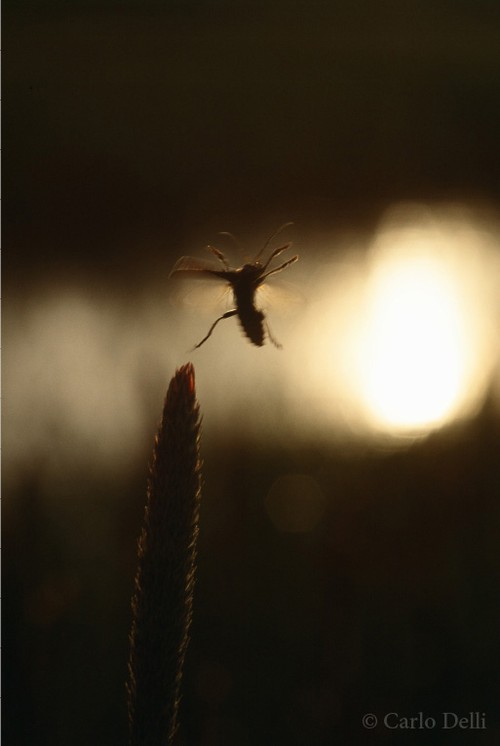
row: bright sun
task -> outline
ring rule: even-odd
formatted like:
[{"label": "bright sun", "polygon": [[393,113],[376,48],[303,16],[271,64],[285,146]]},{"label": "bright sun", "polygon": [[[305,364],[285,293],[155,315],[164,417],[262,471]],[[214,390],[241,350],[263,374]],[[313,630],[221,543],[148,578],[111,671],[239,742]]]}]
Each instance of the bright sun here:
[{"label": "bright sun", "polygon": [[[420,435],[455,419],[469,416],[475,412],[483,399],[497,359],[497,326],[499,259],[495,233],[491,239],[461,212],[430,217],[421,209],[409,210],[401,207],[384,222],[367,253],[350,249],[324,272],[317,290],[317,299],[304,322],[309,351],[306,357],[299,346],[296,353],[298,380],[303,381],[306,394],[312,383],[318,406],[311,405],[311,420],[315,424],[322,418],[347,426],[349,432],[363,434]],[[305,375],[304,360],[310,361]]]},{"label": "bright sun", "polygon": [[361,392],[368,408],[376,419],[397,427],[418,427],[442,420],[454,406],[460,394],[465,372],[467,348],[464,332],[466,325],[459,302],[459,295],[444,267],[437,261],[416,257],[382,263],[375,273],[368,292],[366,336],[363,341],[365,362],[361,383]]}]

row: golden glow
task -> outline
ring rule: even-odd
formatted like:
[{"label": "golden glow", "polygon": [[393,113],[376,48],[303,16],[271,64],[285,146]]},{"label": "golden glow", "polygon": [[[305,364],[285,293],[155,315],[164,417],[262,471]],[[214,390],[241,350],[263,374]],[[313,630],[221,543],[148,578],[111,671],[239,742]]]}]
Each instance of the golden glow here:
[{"label": "golden glow", "polygon": [[456,208],[439,215],[414,206],[393,208],[368,251],[351,248],[323,271],[315,302],[304,324],[309,343],[307,354],[296,345],[296,359],[306,394],[314,387],[316,398],[310,398],[311,426],[328,419],[358,436],[384,432],[393,435],[420,435],[455,419],[471,416],[484,398],[498,355],[498,337],[497,322],[500,272],[496,233],[476,226],[466,213]]},{"label": "golden glow", "polygon": [[[87,287],[55,287],[28,297],[11,311],[6,333],[9,354],[4,365],[4,384],[8,391],[4,404],[7,478],[23,479],[33,464],[41,464],[47,481],[76,470],[122,470],[150,441],[166,387],[176,367],[190,360],[195,364],[198,394],[212,441],[240,435],[262,439],[327,441],[332,447],[349,448],[354,441],[390,436],[402,444],[454,420],[473,416],[493,384],[494,370],[499,371],[500,267],[500,233],[494,220],[475,219],[462,208],[435,211],[397,206],[385,220],[369,246],[359,238],[322,237],[299,246],[300,260],[294,267],[293,280],[308,300],[288,316],[263,304],[274,335],[284,344],[281,351],[269,344],[257,349],[245,340],[235,318],[221,324],[210,343],[196,351],[187,351],[207,330],[216,316],[203,314],[194,305],[192,313],[170,306],[168,281],[148,286],[132,305],[127,297],[97,295]],[[309,530],[321,505],[308,484],[276,486],[267,502],[271,517],[284,530]]]},{"label": "golden glow", "polygon": [[438,423],[450,414],[458,402],[465,382],[467,356],[470,351],[466,337],[467,320],[462,316],[466,310],[460,303],[460,289],[439,260],[417,255],[403,258],[395,257],[377,267],[369,292],[365,336],[362,341],[364,356],[360,383],[362,395],[369,410],[378,420],[397,427],[412,427]]}]

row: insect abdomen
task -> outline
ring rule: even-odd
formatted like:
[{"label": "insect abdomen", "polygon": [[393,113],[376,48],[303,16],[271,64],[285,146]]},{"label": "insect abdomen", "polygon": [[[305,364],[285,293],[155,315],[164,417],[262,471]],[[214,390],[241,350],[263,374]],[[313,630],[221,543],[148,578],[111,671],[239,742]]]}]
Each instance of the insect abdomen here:
[{"label": "insect abdomen", "polygon": [[264,313],[256,308],[254,302],[255,288],[250,285],[240,284],[233,288],[237,309],[237,313],[242,329],[251,342],[257,346],[262,346],[264,343]]},{"label": "insect abdomen", "polygon": [[242,329],[251,342],[257,346],[263,346],[264,342],[264,314],[254,307],[245,309],[239,306],[238,311],[238,316]]}]

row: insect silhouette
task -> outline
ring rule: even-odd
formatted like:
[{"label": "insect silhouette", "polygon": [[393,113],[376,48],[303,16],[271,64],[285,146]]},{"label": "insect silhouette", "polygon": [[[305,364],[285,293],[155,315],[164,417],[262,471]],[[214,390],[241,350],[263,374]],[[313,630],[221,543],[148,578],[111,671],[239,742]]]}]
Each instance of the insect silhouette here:
[{"label": "insect silhouette", "polygon": [[260,260],[263,253],[274,238],[292,223],[286,223],[268,237],[264,245],[257,254],[253,262],[245,264],[237,269],[231,268],[225,256],[219,249],[212,246],[207,246],[208,250],[216,257],[222,266],[220,269],[212,263],[188,256],[182,257],[175,264],[169,276],[177,275],[210,276],[224,280],[232,290],[235,307],[221,315],[211,326],[207,334],[199,343],[195,345],[195,349],[200,347],[209,339],[218,323],[222,320],[233,316],[237,316],[243,331],[252,344],[263,347],[265,339],[265,332],[272,343],[277,347],[282,347],[271,334],[263,311],[256,306],[256,294],[258,289],[268,277],[281,271],[299,259],[297,254],[276,267],[268,269],[273,260],[291,247],[291,241],[273,250],[264,265]]}]

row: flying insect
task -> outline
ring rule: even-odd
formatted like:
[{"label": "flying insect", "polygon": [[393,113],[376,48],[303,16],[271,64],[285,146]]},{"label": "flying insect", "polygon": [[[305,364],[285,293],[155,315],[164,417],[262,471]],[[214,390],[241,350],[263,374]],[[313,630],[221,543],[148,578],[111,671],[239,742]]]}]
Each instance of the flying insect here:
[{"label": "flying insect", "polygon": [[220,263],[221,269],[211,262],[187,256],[181,257],[174,266],[169,276],[185,275],[214,277],[224,281],[232,290],[235,307],[221,315],[211,326],[207,334],[194,348],[199,348],[207,341],[220,321],[237,315],[243,332],[253,345],[264,346],[266,332],[270,341],[277,347],[282,346],[272,337],[264,312],[256,306],[256,292],[267,278],[281,271],[298,260],[298,255],[293,256],[279,266],[269,269],[271,262],[292,246],[291,241],[273,250],[265,263],[260,262],[262,255],[272,240],[292,223],[286,223],[273,233],[269,237],[252,262],[245,264],[239,268],[231,268],[223,252],[213,246],[207,246],[207,250],[211,252]]}]

